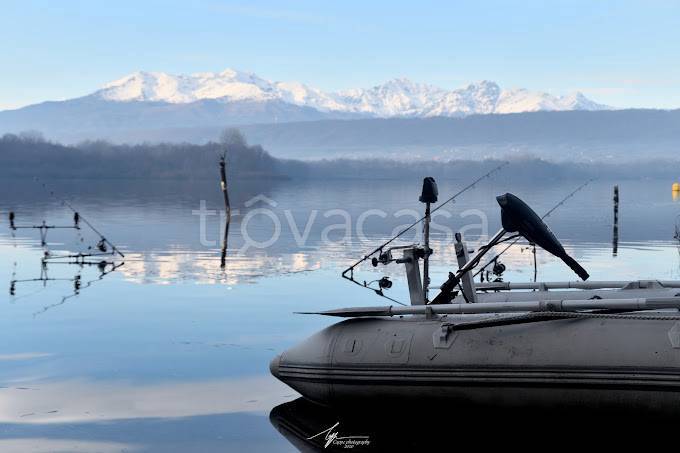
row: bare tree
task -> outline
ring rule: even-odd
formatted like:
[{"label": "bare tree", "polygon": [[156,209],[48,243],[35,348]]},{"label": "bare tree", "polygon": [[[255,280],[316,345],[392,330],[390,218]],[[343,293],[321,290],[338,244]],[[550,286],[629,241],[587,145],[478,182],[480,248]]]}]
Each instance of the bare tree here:
[{"label": "bare tree", "polygon": [[226,147],[234,146],[235,147],[247,147],[247,142],[245,137],[241,131],[237,128],[225,128],[220,135],[220,143]]},{"label": "bare tree", "polygon": [[26,142],[31,143],[43,143],[46,141],[44,137],[43,133],[37,130],[27,130],[19,133],[20,139]]}]

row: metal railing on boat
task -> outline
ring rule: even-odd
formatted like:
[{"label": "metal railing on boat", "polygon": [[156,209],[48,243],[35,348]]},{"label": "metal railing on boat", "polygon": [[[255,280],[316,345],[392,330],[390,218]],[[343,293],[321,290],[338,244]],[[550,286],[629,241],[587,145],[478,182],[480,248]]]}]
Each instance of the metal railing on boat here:
[{"label": "metal railing on boat", "polygon": [[300,314],[314,314],[330,316],[348,317],[419,315],[469,314],[490,313],[533,312],[571,312],[581,310],[619,310],[632,311],[680,309],[680,297],[651,297],[649,298],[634,298],[611,300],[602,299],[544,300],[519,302],[458,303],[435,305],[401,306],[357,307],[343,308],[317,312],[303,312]]},{"label": "metal railing on boat", "polygon": [[491,282],[475,283],[476,290],[539,290],[562,289],[620,289],[627,288],[642,289],[663,287],[668,288],[680,288],[680,281],[666,280],[661,281],[655,280],[642,280],[638,281],[571,281],[539,282],[522,282],[518,283],[506,282]]}]

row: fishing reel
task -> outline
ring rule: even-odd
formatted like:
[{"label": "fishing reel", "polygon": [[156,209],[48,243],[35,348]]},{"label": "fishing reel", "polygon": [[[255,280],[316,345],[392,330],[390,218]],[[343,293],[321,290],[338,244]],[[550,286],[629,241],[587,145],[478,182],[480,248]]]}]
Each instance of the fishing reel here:
[{"label": "fishing reel", "polygon": [[389,277],[385,276],[378,280],[378,285],[381,290],[383,289],[387,289],[391,288],[393,284],[391,280],[389,280]]},{"label": "fishing reel", "polygon": [[395,250],[399,250],[412,249],[414,258],[419,259],[432,255],[433,251],[430,249],[426,252],[425,248],[421,247],[417,247],[413,245],[401,246],[393,247],[385,251],[381,251],[378,257],[373,257],[371,260],[372,267],[376,267],[380,264],[386,265],[393,262],[400,264],[411,262],[412,258],[408,257],[400,258],[393,258],[392,251]]},{"label": "fishing reel", "polygon": [[[383,290],[390,289],[394,283],[386,276],[379,279],[368,282],[364,281],[363,284],[364,287],[371,289],[377,294],[383,296]],[[377,282],[378,287],[377,289],[371,285]]]},{"label": "fishing reel", "polygon": [[383,290],[386,290],[391,288],[393,284],[393,282],[386,276],[385,276],[377,280],[378,288],[377,290],[373,288],[376,294],[383,296]]},{"label": "fishing reel", "polygon": [[[101,253],[107,253],[108,251],[107,242],[105,238],[101,236],[101,238],[94,247],[95,248]],[[88,250],[92,250],[93,246],[88,246]],[[115,253],[115,250],[114,252],[111,253]]]},{"label": "fishing reel", "polygon": [[373,257],[371,261],[373,267],[377,267],[379,263],[380,264],[386,265],[393,261],[395,261],[394,260],[391,253],[392,249],[387,249],[389,250],[380,253],[378,257]]},{"label": "fishing reel", "polygon": [[497,260],[492,261],[493,265],[491,271],[483,269],[480,275],[480,281],[482,282],[486,281],[503,282],[503,274],[506,270],[506,265]]}]

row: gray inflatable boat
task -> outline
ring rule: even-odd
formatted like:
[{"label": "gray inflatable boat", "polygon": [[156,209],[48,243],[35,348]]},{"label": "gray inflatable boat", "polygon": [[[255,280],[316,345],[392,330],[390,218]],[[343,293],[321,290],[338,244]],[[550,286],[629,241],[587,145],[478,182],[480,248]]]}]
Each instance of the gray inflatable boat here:
[{"label": "gray inflatable boat", "polygon": [[[422,281],[419,260],[428,261],[429,245],[400,247],[402,258],[392,259],[392,249],[378,248],[374,265],[398,262],[406,266],[411,306],[352,307],[315,313],[350,318],[327,328],[273,359],[270,366],[272,374],[308,399],[327,406],[355,405],[356,401],[431,403],[455,402],[475,405],[547,407],[622,408],[678,411],[680,401],[680,281],[553,282],[511,283],[500,281],[473,282],[472,273],[483,255],[513,233],[559,257],[585,281],[589,274],[567,254],[540,217],[515,196],[507,194],[497,198],[502,210],[503,228],[470,259],[460,236],[455,237],[459,268],[443,285],[439,294],[430,301],[427,296],[427,263]],[[342,275],[353,280],[354,265]],[[383,280],[376,292],[390,287]]]}]

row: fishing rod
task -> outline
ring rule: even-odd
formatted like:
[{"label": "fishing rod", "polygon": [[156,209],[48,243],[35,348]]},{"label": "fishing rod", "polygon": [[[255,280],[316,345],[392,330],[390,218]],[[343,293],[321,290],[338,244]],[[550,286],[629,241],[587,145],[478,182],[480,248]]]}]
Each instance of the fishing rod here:
[{"label": "fishing rod", "polygon": [[[428,213],[405,228],[357,261],[342,272],[341,277],[353,283],[362,287],[370,289],[380,296],[402,305],[404,304],[383,294],[382,289],[390,287],[392,283],[384,278],[370,282],[363,281],[363,283],[354,279],[354,269],[378,253],[382,254],[384,248],[417,225],[427,219],[435,212],[447,204],[453,201],[459,196],[474,187],[481,181],[489,177],[510,163],[506,161],[479,177],[450,197]],[[377,281],[380,288],[374,288],[368,285]]]},{"label": "fishing rod", "polygon": [[[557,209],[576,194],[596,179],[596,177],[588,180],[579,186],[562,199],[540,218],[543,220],[548,217]],[[493,264],[496,266],[498,258],[521,239],[521,236],[516,238],[510,243],[499,253],[491,259],[483,266],[472,275],[475,277],[485,270],[488,267]],[[534,250],[534,267],[535,265],[534,279],[536,279],[536,260],[535,247]],[[501,265],[502,267],[501,273],[505,270],[505,266]]]},{"label": "fishing rod", "polygon": [[57,197],[54,191],[48,188],[46,184],[42,182],[37,178],[34,179],[40,183],[44,190],[45,190],[53,197],[57,198],[62,204],[70,209],[74,214],[74,219],[76,219],[76,225],[80,220],[84,223],[96,234],[101,238],[96,247],[102,252],[106,252],[106,244],[111,248],[113,254],[118,254],[122,259],[126,256],[112,243],[84,217],[65,199]]},{"label": "fishing rod", "polygon": [[[111,261],[97,260],[99,257],[119,255],[122,259],[125,255],[113,244],[105,238],[103,234],[86,219],[65,199],[61,199],[61,204],[69,208],[73,213],[73,225],[50,225],[44,219],[40,225],[16,225],[16,215],[14,211],[9,211],[9,227],[13,232],[19,229],[36,229],[40,231],[41,244],[44,250],[41,260],[41,273],[39,278],[16,279],[16,261],[14,265],[14,269],[10,283],[10,295],[15,297],[17,283],[41,282],[45,286],[52,281],[71,281],[74,285],[74,295],[79,294],[82,285],[79,271],[73,278],[53,278],[48,276],[48,263],[74,265],[78,265],[81,269],[85,266],[97,266],[100,272],[100,279],[105,275],[119,268],[123,263],[117,264]],[[53,255],[47,248],[47,232],[53,229],[70,229],[81,230],[80,225],[81,221],[91,229],[100,238],[96,245],[88,246],[85,252],[70,253]],[[57,198],[54,191],[48,188],[45,183],[40,182],[38,178],[34,178],[50,196]],[[105,270],[108,265],[113,268],[109,271]]]}]

